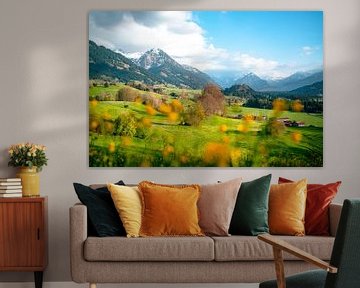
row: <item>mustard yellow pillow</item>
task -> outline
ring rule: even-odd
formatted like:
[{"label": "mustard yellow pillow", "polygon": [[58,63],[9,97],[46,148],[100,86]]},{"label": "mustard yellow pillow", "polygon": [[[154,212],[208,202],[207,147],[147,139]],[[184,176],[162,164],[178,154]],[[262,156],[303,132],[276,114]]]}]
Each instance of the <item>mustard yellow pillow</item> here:
[{"label": "mustard yellow pillow", "polygon": [[271,185],[269,197],[269,228],[271,234],[294,235],[299,236],[303,236],[305,233],[304,221],[306,204],[307,190],[307,179],[303,179],[297,182],[281,184],[275,184]]},{"label": "mustard yellow pillow", "polygon": [[142,204],[142,222],[140,232],[140,236],[186,236],[191,235],[202,236],[203,234],[198,223],[199,221],[197,203],[200,195],[200,187],[197,185],[191,185],[177,186],[156,184],[151,182],[143,181],[138,186],[141,192]]},{"label": "mustard yellow pillow", "polygon": [[108,184],[107,186],[113,200],[116,208],[124,227],[126,231],[127,237],[139,237],[139,232],[141,225],[141,217],[142,209],[141,198],[140,193],[138,188],[136,187],[121,186],[112,184]]}]

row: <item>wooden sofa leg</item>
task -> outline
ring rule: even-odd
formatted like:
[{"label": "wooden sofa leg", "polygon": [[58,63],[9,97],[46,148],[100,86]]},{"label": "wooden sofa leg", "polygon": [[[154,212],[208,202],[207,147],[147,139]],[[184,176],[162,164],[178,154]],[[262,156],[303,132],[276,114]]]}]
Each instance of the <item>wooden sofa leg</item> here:
[{"label": "wooden sofa leg", "polygon": [[96,288],[96,283],[89,283],[89,288]]}]

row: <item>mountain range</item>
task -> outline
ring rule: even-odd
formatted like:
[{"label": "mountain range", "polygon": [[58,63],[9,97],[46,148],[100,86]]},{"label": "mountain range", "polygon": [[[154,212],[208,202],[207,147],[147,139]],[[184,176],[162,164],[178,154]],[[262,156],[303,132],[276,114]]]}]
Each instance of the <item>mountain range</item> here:
[{"label": "mountain range", "polygon": [[207,83],[216,83],[208,75],[193,67],[182,65],[178,63],[161,49],[152,49],[142,54],[140,58],[136,59],[130,59],[126,57],[121,53],[118,53],[102,46],[98,46],[95,42],[89,40],[89,75],[90,79],[96,79],[104,77],[108,77],[120,81],[127,82],[133,80],[142,81],[147,84],[158,84],[165,83],[174,85],[178,87],[198,89],[202,89]]},{"label": "mountain range", "polygon": [[240,78],[236,80],[234,84],[245,84],[249,86],[256,91],[268,92],[273,91],[291,91],[298,88],[305,86],[310,85],[314,83],[323,81],[323,71],[317,71],[315,72],[297,72],[287,77],[281,79],[275,80],[265,80],[253,73],[249,73]]},{"label": "mountain range", "polygon": [[[116,52],[102,46],[97,45],[94,41],[89,41],[89,75],[90,79],[94,79],[109,78],[118,81],[126,82],[134,80],[141,81],[147,84],[169,84],[184,88],[201,89],[208,83],[215,83],[222,87],[223,89],[234,85],[246,85],[256,92],[279,92],[304,93],[318,93],[311,96],[322,95],[322,91],[323,71],[297,72],[287,77],[276,80],[269,80],[263,79],[253,73],[243,74],[239,72],[213,72],[205,73],[193,67],[186,65],[182,65],[176,61],[163,50],[156,48],[151,49],[142,54],[138,53],[128,54],[120,50]],[[309,87],[316,83],[315,87]],[[239,88],[239,86],[232,89],[235,90]]]}]

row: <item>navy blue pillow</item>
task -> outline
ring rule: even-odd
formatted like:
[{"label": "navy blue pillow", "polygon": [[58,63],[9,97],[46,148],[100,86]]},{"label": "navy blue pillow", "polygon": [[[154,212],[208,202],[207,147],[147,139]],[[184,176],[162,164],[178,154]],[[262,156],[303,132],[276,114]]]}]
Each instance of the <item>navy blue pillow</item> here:
[{"label": "navy blue pillow", "polygon": [[[87,208],[89,227],[90,229],[89,234],[91,234],[91,229],[95,235],[100,237],[113,236],[126,236],[126,233],[117,211],[115,207],[110,193],[106,187],[95,189],[89,187],[78,183],[73,183],[76,193],[79,199]],[[117,185],[125,185],[123,181],[118,181],[120,182],[114,183]]]}]

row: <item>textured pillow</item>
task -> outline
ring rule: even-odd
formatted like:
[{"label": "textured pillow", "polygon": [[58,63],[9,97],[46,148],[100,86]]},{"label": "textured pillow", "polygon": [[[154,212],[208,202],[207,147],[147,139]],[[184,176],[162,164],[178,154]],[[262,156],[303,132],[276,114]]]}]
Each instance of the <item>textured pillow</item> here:
[{"label": "textured pillow", "polygon": [[200,219],[199,224],[204,233],[208,235],[229,236],[229,228],[236,201],[236,198],[242,181],[241,177],[222,183],[205,185],[201,185],[201,194],[198,202],[198,206],[200,214]]},{"label": "textured pillow", "polygon": [[250,235],[255,236],[261,233],[269,233],[268,220],[268,207],[269,191],[271,178],[271,174],[270,174],[248,182],[243,182],[238,193],[235,206],[230,225],[229,233],[235,235]]},{"label": "textured pillow", "polygon": [[198,185],[190,185],[176,186],[156,184],[146,181],[144,181],[139,184],[139,188],[141,192],[143,210],[142,215],[142,222],[140,232],[140,236],[175,236],[173,235],[184,236],[193,235],[198,236],[202,236],[203,234],[198,224],[199,219],[198,214],[197,202],[200,194],[200,189]]},{"label": "textured pillow", "polygon": [[271,185],[269,199],[269,226],[271,234],[277,234],[288,235],[303,236],[305,232],[304,222],[306,202],[306,190],[307,180],[303,179],[293,183],[275,184]]},{"label": "textured pillow", "polygon": [[[95,236],[103,237],[108,236],[125,236],[126,234],[125,230],[122,224],[115,207],[112,199],[110,193],[106,187],[104,187],[97,189],[93,189],[87,186],[77,183],[73,183],[74,188],[77,195],[80,201],[87,207],[87,211],[89,227],[94,232]],[[121,180],[116,184],[125,185]]]},{"label": "textured pillow", "polygon": [[[336,194],[341,183],[339,180],[338,182],[326,184],[307,184],[307,198],[306,202],[305,223],[305,234],[310,235],[329,236],[329,205],[336,195]],[[285,178],[279,177],[278,183],[291,183],[294,182]]]},{"label": "textured pillow", "polygon": [[108,184],[107,186],[110,192],[116,208],[125,229],[127,237],[139,237],[139,232],[141,224],[141,211],[142,209],[140,193],[138,188],[134,187],[120,186],[112,184]]}]

